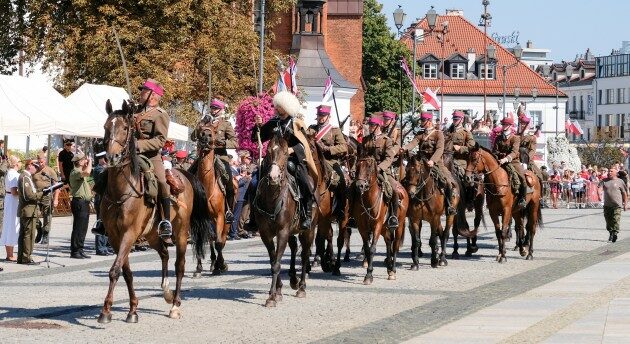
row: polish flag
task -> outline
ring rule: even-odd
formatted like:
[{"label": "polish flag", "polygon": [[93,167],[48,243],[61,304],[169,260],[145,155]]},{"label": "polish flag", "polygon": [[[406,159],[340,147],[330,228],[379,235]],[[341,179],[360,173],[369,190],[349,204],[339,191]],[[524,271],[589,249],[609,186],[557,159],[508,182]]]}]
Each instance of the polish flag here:
[{"label": "polish flag", "polygon": [[573,121],[572,124],[573,129],[574,133],[581,135],[584,133],[582,128],[578,121]]},{"label": "polish flag", "polygon": [[431,105],[432,105],[435,110],[439,110],[441,106],[441,104],[439,100],[437,95],[429,88],[427,87],[425,91],[422,94],[424,101],[425,102]]},{"label": "polish flag", "polygon": [[332,76],[328,76],[325,83],[323,96],[322,103],[325,103],[329,101],[333,94]]}]

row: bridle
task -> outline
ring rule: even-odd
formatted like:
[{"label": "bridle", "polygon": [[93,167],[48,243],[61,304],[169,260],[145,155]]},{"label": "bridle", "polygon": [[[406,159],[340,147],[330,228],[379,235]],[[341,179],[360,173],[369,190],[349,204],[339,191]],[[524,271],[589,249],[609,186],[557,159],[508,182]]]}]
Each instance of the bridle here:
[{"label": "bridle", "polygon": [[[419,179],[421,183],[415,183],[411,182],[407,179],[405,183],[408,187],[411,186],[415,187],[416,189],[414,193],[410,195],[410,198],[418,202],[425,202],[431,200],[435,195],[435,182],[432,188],[429,193],[429,196],[425,198],[420,197],[420,192],[424,190],[428,183],[428,182],[432,177],[430,171],[425,179]],[[422,160],[415,160],[415,164],[420,164],[426,159],[422,158]],[[410,168],[418,169],[410,164]],[[419,170],[415,172],[419,172]]]},{"label": "bridle", "polygon": [[[477,174],[477,167],[480,161],[483,163],[483,176],[490,175],[500,169],[501,165],[497,163],[497,167],[489,171],[487,167],[488,165],[484,158],[480,153],[476,152],[472,152],[470,157],[474,156],[473,163],[473,169],[469,169],[467,165],[465,171],[466,175],[473,175]],[[480,184],[484,185],[485,190],[493,194],[494,195],[498,195],[489,190],[488,185],[495,185],[496,188],[509,185],[500,185],[493,183],[488,182],[484,182],[480,179],[474,178],[478,180],[471,182],[474,184]]]},{"label": "bridle", "polygon": [[[363,196],[365,192],[356,186],[359,191],[360,204],[362,208],[363,214],[367,215],[372,221],[378,220],[380,216],[380,211],[383,200],[382,194],[383,192],[382,188],[380,188],[377,196],[378,202],[372,206],[366,206]],[[375,167],[376,161],[373,157],[365,157],[357,160],[355,166],[358,167],[363,163],[366,163],[368,167],[368,173],[365,174],[368,176],[376,175],[377,172]],[[371,184],[371,180],[357,177],[355,183],[360,181],[368,184],[369,185]],[[375,208],[378,211],[375,217],[371,215]],[[393,192],[397,192],[394,189]]]},{"label": "bridle", "polygon": [[[272,184],[270,180],[269,171],[263,176],[260,179],[256,194],[254,197],[253,204],[256,210],[267,217],[273,222],[284,206],[284,200],[289,187],[286,184],[286,173],[287,175],[286,163],[283,165],[276,162],[274,151],[280,148],[277,139],[283,138],[279,132],[278,132],[274,138],[269,144],[272,145],[267,147],[267,154],[263,163],[268,166],[266,170],[270,170],[273,165],[278,166],[280,173],[277,184]],[[257,191],[261,190],[260,185],[264,185],[271,186],[275,186],[275,191],[271,198],[280,200],[275,205],[273,212],[269,212],[262,208],[258,198],[262,195]]]}]

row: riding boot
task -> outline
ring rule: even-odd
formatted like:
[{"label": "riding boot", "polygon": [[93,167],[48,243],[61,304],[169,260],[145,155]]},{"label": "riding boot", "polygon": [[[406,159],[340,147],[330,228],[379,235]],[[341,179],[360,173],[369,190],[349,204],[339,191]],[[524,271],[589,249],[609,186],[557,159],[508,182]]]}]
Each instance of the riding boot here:
[{"label": "riding boot", "polygon": [[312,196],[310,196],[306,198],[307,199],[303,202],[304,210],[303,215],[304,217],[301,222],[301,230],[309,230],[311,226],[312,220],[312,210],[313,200]]},{"label": "riding boot", "polygon": [[234,203],[235,194],[233,186],[231,183],[227,183],[231,185],[227,186],[226,184],[226,202],[227,204],[225,216],[225,220],[226,224],[231,224],[234,220],[234,216],[231,208]]},{"label": "riding boot", "polygon": [[447,183],[444,190],[445,199],[446,215],[448,216],[453,215],[456,213],[456,209],[452,206],[453,202],[453,188],[451,184],[452,183]]},{"label": "riding boot", "polygon": [[517,205],[521,210],[526,208],[527,204],[526,201],[527,189],[527,185],[525,179],[526,178],[520,178],[520,175],[519,177],[521,180],[521,184],[519,190],[519,194],[517,202]]},{"label": "riding boot", "polygon": [[350,209],[349,207],[350,217],[349,215],[347,226],[351,228],[355,228],[359,227],[356,221],[352,215],[352,207],[354,203],[354,189],[352,185],[351,186],[347,191],[348,191],[347,196],[347,202],[348,202]]},{"label": "riding boot", "polygon": [[170,214],[171,202],[170,198],[166,197],[167,198],[162,198],[161,203],[163,215],[163,219],[158,225],[158,234],[162,240],[168,244],[172,244],[171,236],[173,235],[172,225],[170,221]]},{"label": "riding boot", "polygon": [[398,210],[399,206],[398,201],[398,194],[397,190],[394,189],[392,193],[392,197],[390,202],[389,205],[389,217],[387,221],[387,226],[390,230],[394,230],[398,228],[399,224],[398,217]]}]

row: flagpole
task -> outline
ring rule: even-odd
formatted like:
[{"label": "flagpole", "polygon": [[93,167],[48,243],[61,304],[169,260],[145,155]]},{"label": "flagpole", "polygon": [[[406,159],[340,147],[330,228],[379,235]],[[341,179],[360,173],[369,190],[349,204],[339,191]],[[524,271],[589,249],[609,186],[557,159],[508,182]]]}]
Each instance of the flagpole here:
[{"label": "flagpole", "polygon": [[[400,59],[401,68],[399,72],[400,86],[400,144],[400,149],[402,149],[404,145],[403,142],[403,88],[402,84],[403,76],[402,78],[403,70],[403,62],[404,56]],[[402,181],[403,177],[403,154],[399,153],[399,176],[398,181]],[[415,89],[411,91],[415,94]],[[411,87],[414,87],[413,82]],[[412,113],[413,115],[413,108]]]},{"label": "flagpole", "polygon": [[[340,129],[343,131],[343,128],[342,123],[339,116],[338,109],[335,96],[334,89],[333,89],[332,93],[333,103],[335,108],[336,116],[338,120],[338,124]],[[330,74],[329,69],[326,69],[327,76],[330,77]],[[332,86],[332,79],[331,81],[331,88]],[[344,123],[345,125],[345,120]]]}]

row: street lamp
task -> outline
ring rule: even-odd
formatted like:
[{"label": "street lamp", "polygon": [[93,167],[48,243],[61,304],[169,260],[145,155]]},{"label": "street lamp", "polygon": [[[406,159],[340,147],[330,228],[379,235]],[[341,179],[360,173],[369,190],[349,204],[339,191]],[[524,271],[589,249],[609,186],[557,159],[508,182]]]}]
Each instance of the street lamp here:
[{"label": "street lamp", "polygon": [[[558,126],[559,128],[558,121],[559,117],[558,113],[559,109],[558,100],[559,94],[557,77],[556,80],[551,81],[549,81],[554,83],[556,93],[555,94],[556,97],[555,102],[555,106],[552,108],[555,109],[555,136],[557,140],[558,134]],[[547,78],[549,77],[550,73],[550,66],[548,65],[544,65],[543,68],[543,76]]]},{"label": "street lamp", "polygon": [[488,0],[483,0],[482,4],[484,8],[484,11],[481,16],[478,26],[484,26],[484,47],[486,47],[486,51],[484,54],[484,66],[483,85],[483,93],[484,97],[483,104],[484,102],[483,113],[483,119],[487,116],[486,111],[487,113],[487,94],[486,89],[488,62],[488,50],[487,52],[488,44],[487,27],[490,26],[490,22],[492,18],[491,14],[487,11],[490,1]]},{"label": "street lamp", "polygon": [[435,28],[438,15],[433,6],[432,5],[430,9],[426,14],[426,15],[428,26],[430,31],[434,31]]},{"label": "street lamp", "polygon": [[[506,109],[505,105],[506,95],[506,89],[507,87],[506,82],[506,78],[507,70],[515,66],[517,66],[522,56],[523,50],[519,43],[513,49],[514,55],[517,60],[515,63],[508,65],[502,65],[503,85],[503,107],[502,105],[503,111],[503,117],[506,118]],[[488,56],[492,59],[496,58],[496,48],[493,46],[488,47]]]},{"label": "street lamp", "polygon": [[[402,34],[401,29],[403,27],[405,18],[406,18],[406,14],[399,4],[398,7],[393,13],[394,22],[397,29],[399,38],[402,38]],[[400,127],[401,145],[402,147],[403,133],[403,72],[401,67],[399,70],[400,104]],[[414,57],[414,59],[414,69],[416,62]],[[414,44],[414,56],[415,54],[415,43]],[[415,36],[413,40],[415,41]],[[402,162],[401,167],[402,169]]]},{"label": "street lamp", "polygon": [[406,17],[406,14],[402,8],[401,5],[398,5],[398,8],[393,12],[394,22],[400,36],[400,31],[403,25],[404,21]]},{"label": "street lamp", "polygon": [[[417,24],[421,20],[418,18],[416,18],[416,24],[414,28],[413,35],[413,61],[412,70],[413,80],[416,81],[417,58],[417,43],[420,38],[421,40],[424,35],[423,29],[419,28]],[[412,101],[411,114],[414,115],[416,108],[416,94],[415,90],[412,90]],[[401,115],[402,117],[402,112]]]}]

